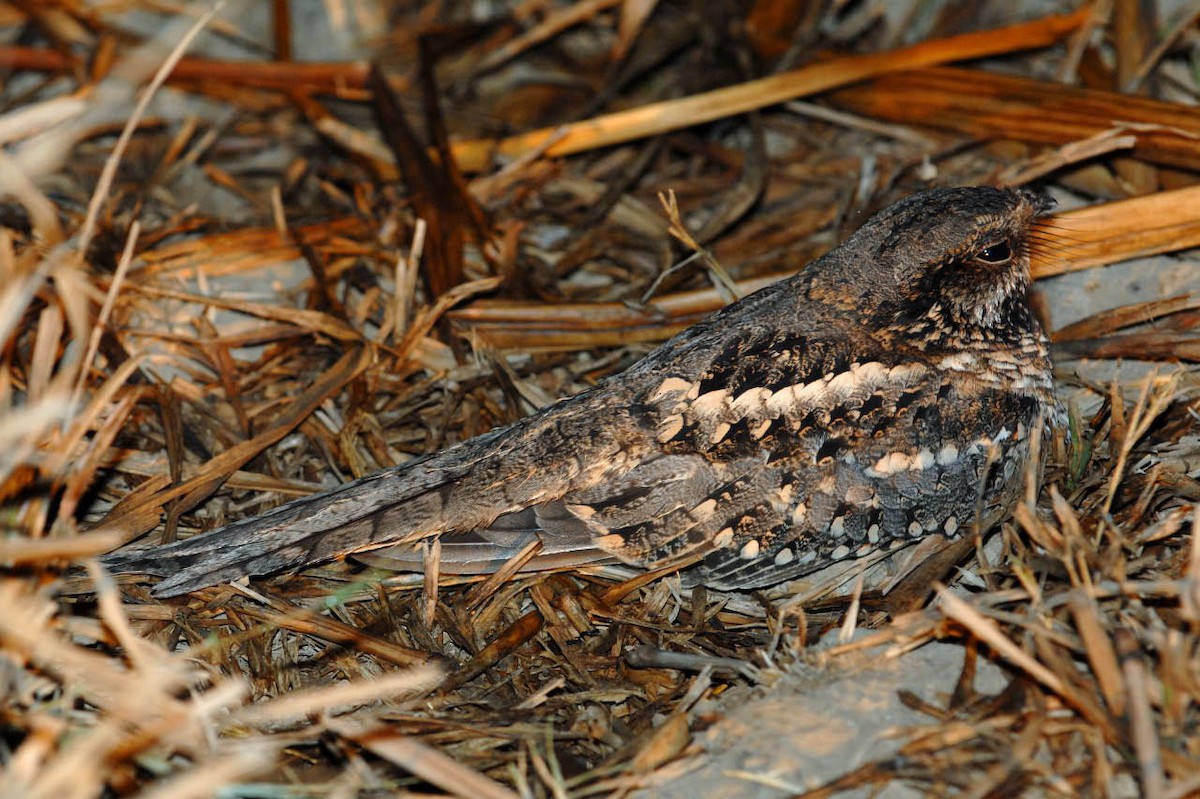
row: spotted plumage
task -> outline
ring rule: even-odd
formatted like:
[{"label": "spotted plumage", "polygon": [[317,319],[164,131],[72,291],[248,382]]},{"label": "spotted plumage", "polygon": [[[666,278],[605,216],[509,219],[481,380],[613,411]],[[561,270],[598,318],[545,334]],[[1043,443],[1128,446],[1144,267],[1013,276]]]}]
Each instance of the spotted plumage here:
[{"label": "spotted plumage", "polygon": [[838,561],[936,533],[952,537],[995,521],[1014,500],[1034,430],[1060,421],[1045,339],[1027,303],[1030,229],[1049,203],[1030,193],[984,188],[938,190],[910,197],[873,217],[844,244],[792,277],[747,297],[673,338],[626,372],[524,420],[433,455],[166,547],[109,556],[114,569],[165,575],[155,593],[170,595],[247,575],[266,574],[356,552],[400,545],[409,554],[418,541],[441,534],[450,570],[488,570],[536,535],[554,565],[615,558],[647,567],[682,566],[689,580],[725,590],[771,585]]}]

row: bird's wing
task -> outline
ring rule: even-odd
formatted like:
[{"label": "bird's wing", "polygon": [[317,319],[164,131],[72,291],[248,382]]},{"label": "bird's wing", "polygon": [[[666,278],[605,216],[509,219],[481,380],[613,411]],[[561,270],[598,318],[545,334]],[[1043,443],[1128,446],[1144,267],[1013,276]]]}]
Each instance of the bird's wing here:
[{"label": "bird's wing", "polygon": [[[776,583],[868,548],[921,535],[974,502],[973,487],[984,456],[977,452],[960,460],[948,439],[964,426],[945,393],[954,389],[911,352],[890,351],[836,321],[809,320],[808,325],[743,330],[722,340],[722,352],[705,352],[706,367],[689,372],[655,369],[655,381],[641,394],[640,418],[651,420],[656,450],[624,474],[567,492],[554,506],[571,514],[545,512],[537,524],[545,541],[562,545],[573,539],[578,557],[588,550],[578,522],[583,522],[594,546],[629,562],[656,568],[701,562],[691,575],[714,587],[733,589]],[[686,352],[676,366],[687,365]]]},{"label": "bird's wing", "polygon": [[[787,293],[778,283],[680,334],[631,370],[530,417],[435,454],[356,480],[315,496],[296,500],[257,517],[241,520],[209,533],[159,547],[120,551],[104,558],[105,565],[119,572],[138,572],[165,576],[154,591],[158,596],[170,596],[248,575],[260,575],[299,567],[355,552],[409,542],[444,533],[463,533],[485,529],[499,517],[559,500],[568,493],[613,480],[661,454],[655,435],[659,406],[670,397],[659,389],[658,374],[698,374],[735,339],[758,335],[748,321]],[[548,533],[568,531],[565,525],[550,524]]]},{"label": "bird's wing", "polygon": [[[697,456],[675,455],[650,458],[627,473],[606,480],[586,490],[569,494],[569,500],[549,501],[501,516],[484,529],[442,538],[441,571],[448,573],[484,574],[496,570],[535,539],[542,542],[542,550],[524,566],[525,571],[623,561],[646,563],[626,547],[612,545],[612,536],[627,526],[659,522],[664,529],[680,530],[684,517],[676,518],[704,500],[721,484],[728,469]],[[369,553],[363,560],[373,565],[400,570],[421,569],[423,561],[420,551],[410,545],[400,545]],[[597,538],[607,536],[608,549]]]},{"label": "bird's wing", "polygon": [[[888,350],[861,333],[827,322],[767,330],[730,340],[729,349],[695,377],[666,374],[647,397],[655,401],[655,438],[661,454],[626,473],[618,484],[603,483],[565,494],[563,505],[591,527],[596,545],[625,560],[656,567],[701,560],[691,576],[716,589],[738,589],[774,584],[851,556],[937,533],[952,537],[971,527],[980,508],[986,518],[1007,499],[998,495],[1001,486],[1013,484],[1011,470],[1020,462],[1024,434],[1036,417],[1037,401],[1008,392],[987,390],[938,369],[918,353]],[[993,465],[1000,470],[983,479]]]},{"label": "bird's wing", "polygon": [[620,388],[609,383],[511,425],[431,455],[287,504],[262,515],[232,523],[218,530],[161,547],[116,552],[103,561],[116,572],[142,572],[166,577],[155,589],[158,596],[169,596],[249,575],[259,575],[307,565],[352,552],[412,541],[445,532],[464,532],[487,527],[499,516],[559,498],[568,491],[629,470],[651,445],[648,435],[630,416],[628,404],[612,397]]}]

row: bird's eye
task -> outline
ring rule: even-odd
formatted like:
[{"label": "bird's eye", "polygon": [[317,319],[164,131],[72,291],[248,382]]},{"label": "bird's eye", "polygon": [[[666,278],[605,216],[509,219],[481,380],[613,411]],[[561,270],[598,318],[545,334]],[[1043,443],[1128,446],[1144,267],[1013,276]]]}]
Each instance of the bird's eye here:
[{"label": "bird's eye", "polygon": [[980,261],[990,264],[996,265],[1005,263],[1012,259],[1013,253],[1009,242],[1005,241],[999,241],[980,250],[976,253],[975,258]]}]

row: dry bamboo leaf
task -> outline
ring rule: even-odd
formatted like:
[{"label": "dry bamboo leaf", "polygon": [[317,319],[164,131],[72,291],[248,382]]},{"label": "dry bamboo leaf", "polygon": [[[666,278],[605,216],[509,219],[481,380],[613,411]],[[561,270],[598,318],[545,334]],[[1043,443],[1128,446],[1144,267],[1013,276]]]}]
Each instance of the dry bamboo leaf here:
[{"label": "dry bamboo leaf", "polygon": [[[87,212],[79,233],[78,252],[86,252],[93,237],[98,216],[103,203],[108,199],[117,168],[140,121],[145,114],[153,97],[191,44],[225,6],[224,0],[219,0],[194,21],[154,71],[150,81],[141,91],[137,101],[126,122],[117,141],[105,163],[89,202]],[[160,40],[155,39],[135,53],[112,74],[116,79],[130,81],[121,91],[129,91],[138,72],[145,70],[151,60],[155,61]],[[71,136],[69,132],[61,141],[64,153]]]},{"label": "dry bamboo leaf", "polygon": [[119,546],[123,543],[121,534],[113,532],[107,533],[94,533],[68,538],[29,539],[10,537],[0,538],[0,564],[7,566],[18,566],[47,564],[55,562],[76,562],[101,555]]},{"label": "dry bamboo leaf", "polygon": [[1002,172],[998,179],[998,184],[1006,186],[1021,186],[1057,171],[1069,165],[1098,158],[1103,155],[1122,150],[1130,150],[1136,145],[1137,137],[1130,134],[1121,134],[1111,130],[1107,130],[1086,139],[1065,144],[1024,163],[1016,164]]},{"label": "dry bamboo leaf", "polygon": [[1055,344],[1098,337],[1126,327],[1153,322],[1161,318],[1185,311],[1200,309],[1200,293],[1192,293],[1163,299],[1136,303],[1100,312],[1077,322],[1060,328],[1053,333],[1052,338]]},{"label": "dry bamboo leaf", "polygon": [[540,612],[534,610],[523,615],[491,642],[459,670],[451,674],[442,687],[447,691],[453,690],[469,682],[534,637],[543,627],[544,619]]},{"label": "dry bamboo leaf", "polygon": [[622,2],[624,0],[578,0],[564,8],[550,10],[537,25],[488,53],[476,67],[479,72],[491,71],[518,56],[530,48],[549,40],[569,28],[591,19],[601,12]]},{"label": "dry bamboo leaf", "polygon": [[1122,629],[1115,632],[1115,642],[1125,681],[1125,688],[1129,701],[1129,721],[1141,776],[1142,795],[1150,799],[1161,799],[1165,792],[1165,780],[1162,768],[1163,760],[1152,708],[1150,704],[1150,689],[1140,648],[1134,635],[1127,630]]},{"label": "dry bamboo leaf", "polygon": [[138,799],[206,799],[224,792],[232,785],[245,780],[257,774],[268,772],[277,759],[276,747],[270,743],[252,742],[248,743],[242,742],[236,747],[196,761],[191,768],[169,777],[138,793]]},{"label": "dry bamboo leaf", "polygon": [[68,95],[32,103],[11,111],[0,117],[0,143],[7,144],[32,136],[45,129],[65,122],[76,117],[87,108],[85,100],[77,95]]},{"label": "dry bamboo leaf", "polygon": [[[45,597],[31,596],[23,583],[15,579],[7,579],[0,583],[0,605],[6,609],[0,616],[0,648],[30,661],[49,674],[71,685],[72,690],[89,702],[119,715],[131,690],[137,687],[137,680],[119,663],[104,655],[71,644],[59,636],[51,622],[56,609]],[[181,669],[176,673],[165,671],[144,675],[146,679],[153,677],[160,682],[143,686],[151,693],[156,686],[166,690],[177,690],[186,686],[195,676]],[[157,697],[154,712],[167,716],[184,717],[190,712],[180,703]]]},{"label": "dry bamboo leaf", "polygon": [[248,228],[185,239],[179,242],[162,245],[153,250],[138,255],[144,266],[133,270],[131,277],[144,286],[151,276],[167,275],[174,280],[202,274],[209,276],[239,273],[297,258],[302,254],[297,239],[313,247],[326,247],[345,237],[361,237],[369,234],[361,218],[346,217],[312,225],[294,227],[289,236],[274,228]]},{"label": "dry bamboo leaf", "polygon": [[[365,86],[369,64],[364,60],[345,62],[258,62],[241,59],[229,60],[184,56],[167,79],[169,83],[227,84],[263,89],[333,93],[342,96],[361,96],[361,92],[349,92]],[[0,46],[0,60],[15,71],[30,71],[68,74],[79,68],[76,57],[66,52],[42,47]],[[0,7],[0,21],[7,19],[11,9]],[[405,81],[396,80],[397,90],[403,88]]]},{"label": "dry bamboo leaf", "polygon": [[1055,347],[1055,357],[1062,360],[1089,358],[1096,359],[1163,361],[1176,363],[1200,361],[1200,336],[1189,334],[1134,333],[1125,335],[1114,335],[1096,339],[1066,342]]},{"label": "dry bamboo leaf", "polygon": [[36,161],[29,158],[17,159],[10,156],[5,152],[0,152],[0,196],[12,196],[20,202],[28,214],[34,229],[50,246],[56,245],[63,241],[64,236],[56,208],[50,200],[37,188],[31,175],[33,170],[30,166],[31,160],[36,167]]},{"label": "dry bamboo leaf", "polygon": [[412,737],[396,733],[384,727],[361,731],[338,725],[330,725],[334,730],[377,755],[452,794],[467,799],[519,799],[518,795],[496,782]]},{"label": "dry bamboo leaf", "polygon": [[[101,385],[93,390],[93,395],[86,407],[72,414],[69,418],[73,422],[58,440],[55,450],[47,454],[43,469],[46,474],[59,474],[77,453],[83,439],[89,430],[99,426],[98,420],[102,418],[116,401],[117,394],[124,389],[131,376],[139,369],[145,359],[140,356],[133,356],[112,370]],[[74,376],[68,372],[63,372],[58,379],[74,383]],[[64,405],[75,410],[66,399],[68,389],[64,386],[62,393]],[[49,404],[43,401],[39,407]]]},{"label": "dry bamboo leaf", "polygon": [[621,0],[621,11],[616,40],[614,42],[611,54],[611,61],[615,64],[619,64],[632,49],[645,24],[658,4],[658,0]]},{"label": "dry bamboo leaf", "polygon": [[1058,676],[1017,646],[993,621],[985,617],[965,601],[941,585],[934,587],[944,613],[964,626],[973,634],[1006,659],[1054,692],[1064,696],[1069,695],[1069,689]]},{"label": "dry bamboo leaf", "polygon": [[1110,511],[1120,485],[1131,452],[1136,443],[1146,434],[1152,424],[1166,409],[1173,399],[1182,374],[1178,371],[1165,377],[1160,377],[1155,373],[1148,375],[1144,381],[1142,390],[1128,421],[1128,431],[1121,439],[1116,462],[1109,476],[1109,488],[1103,506],[1105,514]]},{"label": "dry bamboo leaf", "polygon": [[249,607],[239,607],[238,614],[259,621],[273,628],[282,628],[340,645],[351,646],[356,650],[369,654],[396,665],[408,667],[425,663],[431,659],[430,653],[408,648],[363,631],[355,627],[302,608],[290,605],[280,600],[274,600],[270,611]]},{"label": "dry bamboo leaf", "polygon": [[443,669],[435,664],[424,664],[399,672],[380,676],[372,679],[289,692],[285,695],[240,708],[231,714],[230,721],[253,726],[271,725],[295,721],[314,714],[327,715],[343,714],[353,707],[425,693],[436,688],[444,676]]},{"label": "dry bamboo leaf", "polygon": [[541,551],[544,545],[541,540],[535,538],[528,544],[510,558],[499,568],[480,583],[472,588],[468,593],[465,604],[467,608],[475,608],[481,605],[493,596],[500,586],[507,582]]},{"label": "dry bamboo leaf", "polygon": [[635,773],[645,773],[660,767],[676,757],[686,748],[691,738],[686,716],[677,713],[655,728],[649,739],[645,741],[629,765]]},{"label": "dry bamboo leaf", "polygon": [[130,285],[127,290],[152,297],[170,299],[229,310],[292,325],[309,332],[328,336],[336,340],[346,342],[360,342],[363,338],[362,333],[349,325],[343,320],[324,312],[194,294],[146,285]]},{"label": "dry bamboo leaf", "polygon": [[85,453],[73,461],[71,472],[67,477],[60,501],[60,512],[67,518],[74,518],[80,501],[93,482],[106,454],[118,435],[126,429],[128,420],[141,398],[140,392],[132,391],[125,394],[115,406],[111,408],[105,419],[101,422],[87,446]]},{"label": "dry bamboo leaf", "polygon": [[46,308],[38,315],[38,320],[36,336],[28,379],[28,400],[30,404],[40,402],[49,392],[51,377],[58,363],[57,355],[59,350],[64,329],[64,320],[60,306],[54,305]]},{"label": "dry bamboo leaf", "polygon": [[1101,623],[1101,615],[1095,601],[1080,594],[1075,594],[1070,606],[1074,620],[1106,704],[1111,714],[1117,718],[1125,713],[1126,697],[1115,649]]}]

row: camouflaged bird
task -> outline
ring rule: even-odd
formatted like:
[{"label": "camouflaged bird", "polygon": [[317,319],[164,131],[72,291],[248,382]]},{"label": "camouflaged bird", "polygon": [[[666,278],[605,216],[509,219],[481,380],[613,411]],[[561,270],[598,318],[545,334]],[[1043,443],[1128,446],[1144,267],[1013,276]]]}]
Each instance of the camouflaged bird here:
[{"label": "camouflaged bird", "polygon": [[993,524],[1016,498],[1034,429],[1062,421],[1053,390],[1048,344],[1028,304],[1030,232],[1050,201],[1030,193],[989,188],[940,189],[909,197],[873,217],[843,244],[797,274],[742,299],[669,340],[629,370],[530,417],[442,451],[193,538],[157,548],[108,556],[109,567],[166,576],[154,592],[165,597],[241,577],[293,569],[347,554],[442,536],[451,571],[488,570],[536,536],[556,563],[578,564],[611,557],[644,567],[687,566],[687,579],[722,591],[772,585],[841,560],[939,533],[954,539],[973,526]]}]

